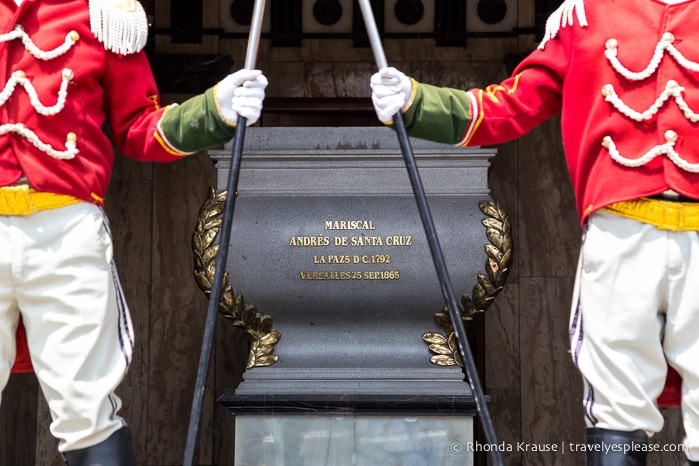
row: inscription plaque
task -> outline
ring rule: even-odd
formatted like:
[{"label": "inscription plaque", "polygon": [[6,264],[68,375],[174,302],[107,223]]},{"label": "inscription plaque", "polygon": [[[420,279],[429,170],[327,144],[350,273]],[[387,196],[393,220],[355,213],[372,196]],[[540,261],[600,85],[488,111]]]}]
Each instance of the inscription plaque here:
[{"label": "inscription plaque", "polygon": [[[272,328],[282,335],[274,350],[279,360],[271,366],[247,369],[235,396],[259,395],[282,396],[343,395],[471,396],[461,367],[438,367],[431,363],[429,350],[422,337],[425,332],[440,331],[433,317],[445,304],[396,135],[388,128],[247,128],[230,243],[227,268],[234,294],[240,294],[262,314],[273,318]],[[413,139],[412,146],[457,298],[471,291],[487,260],[484,247],[488,242],[479,203],[490,199],[486,181],[489,162],[496,149],[452,147]],[[227,186],[230,155],[230,148],[209,153],[217,163],[219,191]]]}]

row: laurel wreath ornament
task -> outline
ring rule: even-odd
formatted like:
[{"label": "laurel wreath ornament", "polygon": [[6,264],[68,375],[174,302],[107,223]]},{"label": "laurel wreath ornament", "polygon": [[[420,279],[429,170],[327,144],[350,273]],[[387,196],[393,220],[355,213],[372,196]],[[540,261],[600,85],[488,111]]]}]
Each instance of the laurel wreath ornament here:
[{"label": "laurel wreath ornament", "polygon": [[[278,361],[278,356],[273,354],[276,344],[281,338],[280,332],[272,330],[272,317],[259,315],[254,305],[246,305],[241,294],[235,295],[232,286],[229,282],[229,274],[225,271],[222,281],[222,292],[218,307],[218,312],[235,326],[246,331],[251,338],[251,343],[247,365],[247,369],[255,367],[271,366]],[[228,193],[224,191],[217,194],[213,188],[209,188],[207,199],[201,206],[192,240],[192,246],[194,258],[194,275],[198,285],[210,299],[212,286],[214,279],[219,244],[215,242],[223,220],[222,216]]]},{"label": "laurel wreath ornament", "polygon": [[[504,287],[509,273],[512,257],[512,250],[511,227],[509,217],[500,202],[482,201],[479,205],[480,211],[488,217],[481,221],[486,228],[486,235],[490,243],[485,245],[487,260],[485,265],[486,274],[478,274],[477,284],[472,289],[473,298],[467,294],[462,295],[459,311],[467,331],[475,327],[491,304]],[[429,350],[435,355],[429,360],[434,364],[441,366],[464,366],[459,353],[452,322],[446,308],[435,314],[435,322],[444,331],[444,335],[436,332],[428,332],[423,335],[423,339],[429,346]]]}]

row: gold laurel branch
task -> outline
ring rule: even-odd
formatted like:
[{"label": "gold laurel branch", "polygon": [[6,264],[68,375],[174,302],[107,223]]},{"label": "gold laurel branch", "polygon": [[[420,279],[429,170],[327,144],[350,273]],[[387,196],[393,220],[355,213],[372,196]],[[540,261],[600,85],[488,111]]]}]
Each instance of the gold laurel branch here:
[{"label": "gold laurel branch", "polygon": [[[474,328],[497,296],[503,289],[509,274],[512,257],[512,242],[510,218],[500,202],[483,201],[478,204],[481,212],[487,216],[482,222],[486,229],[486,236],[491,244],[485,244],[485,250],[487,257],[485,268],[486,274],[478,274],[477,282],[472,291],[473,298],[467,294],[462,295],[459,311],[467,331]],[[428,345],[430,351],[433,355],[430,360],[433,364],[441,366],[463,365],[458,349],[452,322],[446,308],[435,314],[435,322],[444,331],[444,335],[433,332],[424,333],[423,339]]]},{"label": "gold laurel branch", "polygon": [[[222,291],[218,306],[218,312],[227,319],[235,326],[245,330],[251,337],[251,346],[246,368],[270,366],[278,362],[278,356],[273,354],[276,344],[281,337],[281,333],[272,330],[272,318],[268,316],[261,316],[253,305],[246,305],[242,294],[235,295],[232,287],[229,283],[229,274],[225,271],[222,281]],[[218,194],[210,187],[207,198],[201,206],[192,239],[192,245],[194,260],[194,277],[200,289],[210,298],[213,282],[215,278],[216,259],[219,249],[219,244],[214,244],[222,223],[227,194],[226,190]]]}]

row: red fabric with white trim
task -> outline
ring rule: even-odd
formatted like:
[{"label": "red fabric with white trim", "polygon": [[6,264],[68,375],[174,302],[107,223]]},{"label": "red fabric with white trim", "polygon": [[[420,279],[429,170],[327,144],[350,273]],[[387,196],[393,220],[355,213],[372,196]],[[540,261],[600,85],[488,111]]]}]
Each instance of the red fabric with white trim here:
[{"label": "red fabric with white trim", "polygon": [[683,98],[694,112],[699,112],[699,74],[665,51],[657,69],[641,81],[631,81],[615,70],[605,55],[607,40],[616,39],[618,60],[628,69],[639,72],[647,68],[664,33],[673,33],[673,45],[689,62],[699,63],[699,53],[692,45],[699,41],[699,28],[686,18],[699,17],[699,2],[689,2],[673,5],[644,0],[628,0],[624,2],[623,21],[619,21],[620,5],[614,2],[594,1],[584,2],[589,26],[569,25],[560,29],[557,36],[549,41],[543,50],[535,50],[515,70],[515,76],[485,90],[471,90],[476,106],[473,110],[474,124],[467,130],[462,143],[469,145],[490,145],[518,138],[560,111],[564,146],[581,222],[591,213],[609,204],[654,195],[670,189],[690,197],[699,198],[699,175],[680,168],[665,155],[659,155],[645,165],[633,168],[616,162],[601,142],[610,135],[621,155],[630,159],[639,158],[655,147],[666,143],[669,130],[678,135],[673,149],[689,164],[699,164],[699,145],[695,136],[699,125],[686,117],[673,98],[665,102],[650,120],[639,122],[631,119],[605,100],[602,89],[610,83],[623,102],[640,113],[652,106],[672,79],[684,88]]}]

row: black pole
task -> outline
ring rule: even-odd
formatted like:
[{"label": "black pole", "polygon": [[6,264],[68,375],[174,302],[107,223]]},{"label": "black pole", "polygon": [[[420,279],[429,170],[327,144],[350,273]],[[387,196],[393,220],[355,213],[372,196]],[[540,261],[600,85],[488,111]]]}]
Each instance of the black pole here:
[{"label": "black pole", "polygon": [[[222,283],[226,268],[229,240],[231,234],[234,209],[247,119],[239,115],[237,122],[227,188],[227,198],[223,213],[222,224],[219,234],[220,242],[216,260],[214,278],[210,295],[193,401],[188,431],[183,466],[192,466],[200,422],[205,389],[206,380],[208,372],[219,303],[222,292]],[[266,0],[255,0],[244,69],[255,69],[262,20]]]},{"label": "black pole", "polygon": [[[453,326],[459,352],[465,368],[475,398],[480,419],[487,442],[494,447],[490,449],[492,459],[497,466],[502,466],[503,462],[499,451],[495,447],[497,440],[477,372],[475,362],[468,341],[467,336],[454,294],[446,265],[424,190],[402,116],[399,111],[394,117],[394,123],[417,204],[443,294]],[[382,69],[388,66],[369,0],[359,0],[360,6],[372,48],[378,68]]]}]

